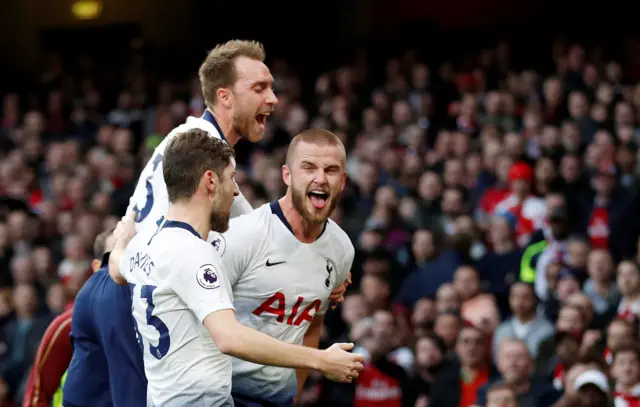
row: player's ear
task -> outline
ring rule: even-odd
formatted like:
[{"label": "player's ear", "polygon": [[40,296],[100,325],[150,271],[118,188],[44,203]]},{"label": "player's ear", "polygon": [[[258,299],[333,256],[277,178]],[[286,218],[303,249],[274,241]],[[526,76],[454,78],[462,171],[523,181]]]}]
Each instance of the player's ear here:
[{"label": "player's ear", "polygon": [[282,166],[282,175],[285,185],[290,186],[291,173],[287,165],[286,164]]},{"label": "player's ear", "polygon": [[222,104],[224,107],[229,108],[232,106],[233,102],[233,94],[229,88],[226,88],[222,87],[218,89],[216,93],[218,102]]},{"label": "player's ear", "polygon": [[91,262],[91,268],[93,272],[95,272],[99,270],[102,262],[100,261],[102,260],[94,259]]},{"label": "player's ear", "polygon": [[346,172],[343,172],[341,178],[341,182],[340,191],[341,193],[344,189],[346,184],[346,178],[347,176]]},{"label": "player's ear", "polygon": [[218,179],[216,173],[210,170],[208,170],[203,174],[204,182],[208,192],[212,193],[215,192],[216,187],[218,183]]}]

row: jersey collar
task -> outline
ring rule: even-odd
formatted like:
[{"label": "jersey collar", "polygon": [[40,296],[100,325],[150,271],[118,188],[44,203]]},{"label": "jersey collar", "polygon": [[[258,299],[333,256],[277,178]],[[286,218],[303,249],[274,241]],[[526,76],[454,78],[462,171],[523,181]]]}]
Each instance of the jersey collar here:
[{"label": "jersey collar", "polygon": [[210,123],[215,127],[219,134],[222,140],[228,143],[225,136],[215,118],[212,113],[208,110],[206,110],[202,117],[202,119]]},{"label": "jersey collar", "polygon": [[163,230],[165,228],[176,228],[185,230],[191,233],[195,236],[200,239],[202,239],[202,238],[195,230],[191,225],[185,222],[171,220],[167,220],[162,226]]},{"label": "jersey collar", "polygon": [[[295,235],[292,228],[290,224],[284,215],[284,214],[278,200],[270,202],[270,207],[273,214],[277,216],[284,225],[291,233]],[[318,237],[318,239],[323,235],[327,227],[328,221],[324,223],[323,229],[321,233]]]}]

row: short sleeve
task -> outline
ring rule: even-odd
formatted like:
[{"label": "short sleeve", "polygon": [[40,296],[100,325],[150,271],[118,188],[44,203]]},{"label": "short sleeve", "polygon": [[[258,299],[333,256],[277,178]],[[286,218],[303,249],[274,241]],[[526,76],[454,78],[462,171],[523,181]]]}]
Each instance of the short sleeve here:
[{"label": "short sleeve", "polygon": [[252,268],[264,249],[267,241],[268,225],[264,218],[262,209],[257,209],[250,214],[241,216],[231,221],[227,232],[223,233],[211,232],[207,239],[221,257],[221,261],[225,271],[225,275],[232,287],[241,277],[244,272]]},{"label": "short sleeve", "polygon": [[188,255],[182,256],[177,263],[175,271],[169,276],[169,285],[180,298],[202,323],[209,314],[217,311],[227,309],[233,309],[233,297],[231,287],[220,262],[219,257],[211,246],[204,243],[193,248],[193,251],[189,250]]}]

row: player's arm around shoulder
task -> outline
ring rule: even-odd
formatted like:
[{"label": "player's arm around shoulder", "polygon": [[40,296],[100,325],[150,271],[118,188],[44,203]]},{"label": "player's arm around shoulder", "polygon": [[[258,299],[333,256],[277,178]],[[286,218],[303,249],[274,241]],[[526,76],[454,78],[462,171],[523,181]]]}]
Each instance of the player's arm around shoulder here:
[{"label": "player's arm around shoulder", "polygon": [[129,212],[117,225],[113,233],[114,246],[109,257],[108,271],[110,276],[115,283],[121,285],[127,284],[127,281],[121,272],[121,261],[123,257],[127,246],[136,234],[135,227],[134,212]]}]

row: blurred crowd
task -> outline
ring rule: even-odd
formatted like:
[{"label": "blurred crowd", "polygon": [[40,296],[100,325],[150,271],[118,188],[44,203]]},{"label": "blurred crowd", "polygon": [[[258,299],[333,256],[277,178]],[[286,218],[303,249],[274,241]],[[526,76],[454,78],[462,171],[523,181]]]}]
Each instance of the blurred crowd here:
[{"label": "blurred crowd", "polygon": [[[269,60],[280,102],[267,125],[265,140],[257,145],[239,144],[237,183],[254,207],[280,197],[285,191],[280,170],[289,140],[302,129],[319,126],[333,131],[347,146],[348,187],[333,217],[350,235],[356,247],[352,286],[339,310],[327,314],[323,342],[352,341],[367,360],[366,368],[354,385],[337,385],[312,374],[297,403],[307,406],[453,407],[640,406],[640,265],[640,202],[637,167],[640,132],[640,51],[619,60],[609,60],[603,50],[558,41],[548,53],[554,67],[548,73],[514,67],[506,41],[482,50],[463,66],[421,58],[414,50],[388,60],[379,81],[365,53],[333,71],[320,74],[310,92],[284,60]],[[51,319],[73,305],[74,296],[90,274],[94,239],[101,231],[114,226],[126,209],[140,170],[165,135],[189,115],[200,116],[205,108],[196,74],[183,80],[158,80],[134,57],[117,78],[86,56],[65,65],[54,55],[32,88],[2,95],[0,120],[0,407],[19,401],[41,337]]]}]

